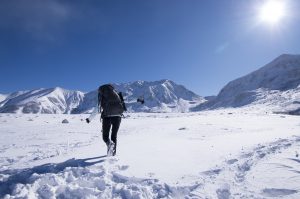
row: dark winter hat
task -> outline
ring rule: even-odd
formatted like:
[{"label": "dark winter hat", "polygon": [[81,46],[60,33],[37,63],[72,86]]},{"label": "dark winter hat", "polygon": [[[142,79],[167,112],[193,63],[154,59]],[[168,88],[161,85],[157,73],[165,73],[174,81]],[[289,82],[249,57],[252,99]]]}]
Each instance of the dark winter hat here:
[{"label": "dark winter hat", "polygon": [[110,89],[108,90],[114,89],[113,85],[111,84],[104,84],[100,86],[99,85],[98,92],[103,92],[105,90]]}]

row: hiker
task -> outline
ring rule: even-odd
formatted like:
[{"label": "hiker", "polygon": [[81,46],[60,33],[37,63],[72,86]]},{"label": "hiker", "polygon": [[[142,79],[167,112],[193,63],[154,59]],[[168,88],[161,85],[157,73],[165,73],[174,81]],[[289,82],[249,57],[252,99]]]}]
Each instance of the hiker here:
[{"label": "hiker", "polygon": [[[111,155],[116,156],[117,138],[117,134],[120,126],[121,120],[122,115],[123,117],[123,112],[127,110],[124,101],[121,91],[119,94],[111,84],[106,84],[99,87],[98,92],[98,109],[95,109],[89,118],[85,119],[89,123],[92,119],[97,113],[101,113],[102,125],[102,132],[103,140],[107,146],[107,152],[109,156]],[[110,130],[111,128],[111,138],[109,138]]]}]

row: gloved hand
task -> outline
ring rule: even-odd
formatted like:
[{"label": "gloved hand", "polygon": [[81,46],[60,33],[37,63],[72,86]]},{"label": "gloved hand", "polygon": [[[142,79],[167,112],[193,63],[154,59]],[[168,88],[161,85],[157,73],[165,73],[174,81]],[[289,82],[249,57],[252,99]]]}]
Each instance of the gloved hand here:
[{"label": "gloved hand", "polygon": [[138,97],[137,102],[141,102],[139,103],[144,104],[144,99],[143,98],[139,98]]},{"label": "gloved hand", "polygon": [[90,123],[90,122],[89,118],[86,118],[86,122],[89,123]]}]

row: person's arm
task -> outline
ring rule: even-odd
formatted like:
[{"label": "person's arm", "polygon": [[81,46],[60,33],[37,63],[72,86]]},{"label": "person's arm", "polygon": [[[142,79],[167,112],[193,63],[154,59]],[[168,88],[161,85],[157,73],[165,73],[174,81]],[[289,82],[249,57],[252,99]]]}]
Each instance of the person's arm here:
[{"label": "person's arm", "polygon": [[98,97],[97,107],[94,108],[92,112],[88,118],[86,118],[86,122],[89,123],[95,118],[98,113],[101,113],[101,99],[102,99],[100,94],[99,92]]},{"label": "person's arm", "polygon": [[98,107],[95,107],[92,112],[88,118],[86,118],[86,122],[89,123],[94,119],[99,112]]},{"label": "person's arm", "polygon": [[127,111],[126,105],[124,100],[122,92],[119,92],[118,94],[121,100],[124,111]]}]

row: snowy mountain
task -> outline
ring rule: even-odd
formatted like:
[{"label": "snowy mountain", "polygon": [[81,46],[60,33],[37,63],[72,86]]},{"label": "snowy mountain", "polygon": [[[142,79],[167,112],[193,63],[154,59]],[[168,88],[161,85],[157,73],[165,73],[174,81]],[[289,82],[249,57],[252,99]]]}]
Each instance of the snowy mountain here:
[{"label": "snowy mountain", "polygon": [[280,56],[267,65],[247,75],[230,82],[222,89],[216,98],[197,107],[195,110],[212,109],[223,107],[239,107],[247,105],[264,105],[269,108],[276,111],[286,111],[290,112],[296,110],[300,107],[300,55],[289,55],[285,54]]},{"label": "snowy mountain", "polygon": [[[130,83],[118,84],[114,84],[117,90],[123,92],[124,98],[129,112],[187,112],[191,108],[196,106],[205,101],[205,99],[186,89],[184,86],[178,85],[169,80],[163,80],[159,81],[150,82],[142,81],[138,81]],[[86,93],[78,91],[71,91],[56,87],[57,88],[45,89],[37,89],[29,91],[21,91],[13,93],[7,96],[3,97],[4,100],[0,102],[0,113],[90,113],[97,104],[97,90]],[[137,102],[137,98],[143,97],[146,102],[142,105]]]},{"label": "snowy mountain", "polygon": [[56,87],[57,88],[43,89],[37,89],[29,91],[21,91],[13,93],[7,96],[5,100],[0,103],[0,113],[69,113],[82,102],[85,93],[78,91],[71,91]]},{"label": "snowy mountain", "polygon": [[[154,112],[187,112],[192,107],[204,102],[204,98],[201,97],[181,85],[179,85],[169,80],[162,80],[158,81],[151,82],[143,81],[138,81],[130,83],[124,84],[116,84],[115,87],[120,91],[124,93],[127,104],[129,110],[133,111]],[[145,104],[142,106],[135,101],[140,97],[144,98]]]},{"label": "snowy mountain", "polygon": [[[179,85],[169,80],[161,80],[159,81],[148,82],[146,81],[137,81],[128,83],[118,84],[113,84],[115,88],[119,91],[123,93],[124,99],[126,103],[127,108],[129,112],[186,112],[190,110],[190,108],[194,107],[202,103],[206,100],[181,85]],[[85,113],[89,112],[94,108],[97,103],[97,90],[87,93],[84,98],[83,101],[72,113]],[[137,103],[137,98],[143,97],[146,103],[142,105],[139,103]]]}]

